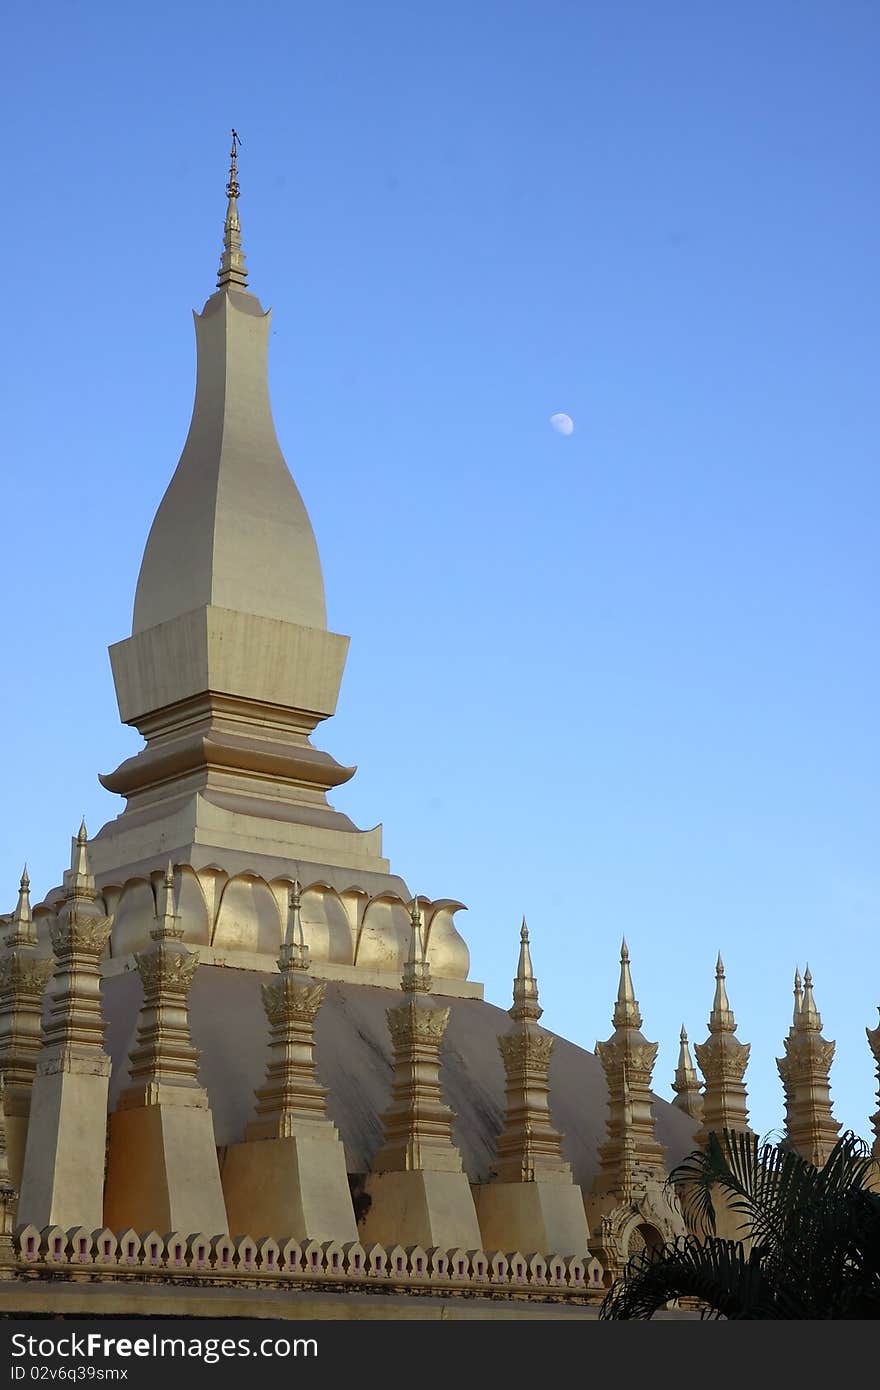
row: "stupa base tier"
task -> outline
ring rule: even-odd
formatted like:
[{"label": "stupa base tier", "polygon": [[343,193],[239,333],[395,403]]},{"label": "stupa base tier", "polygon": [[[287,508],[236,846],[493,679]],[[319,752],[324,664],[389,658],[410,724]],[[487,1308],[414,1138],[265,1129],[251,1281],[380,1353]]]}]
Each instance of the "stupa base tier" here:
[{"label": "stupa base tier", "polygon": [[580,1254],[589,1247],[589,1239],[583,1196],[580,1188],[572,1183],[538,1182],[508,1183],[494,1182],[477,1187],[474,1194],[484,1249],[511,1248],[525,1251],[552,1250],[564,1255]]},{"label": "stupa base tier", "polygon": [[118,1108],[110,1120],[110,1150],[105,1201],[105,1223],[117,1229],[132,1227],[141,1233],[152,1230],[163,1233],[173,1230],[206,1231],[214,1235],[227,1231],[227,1221],[220,1179],[212,1117],[203,1091],[182,1092],[177,1102]]},{"label": "stupa base tier", "polygon": [[341,1245],[358,1239],[342,1144],[328,1122],[326,1135],[254,1140],[227,1147],[223,1160],[222,1179],[230,1232],[234,1237],[255,1231],[263,1232],[279,1229],[300,1242],[336,1240]]},{"label": "stupa base tier", "polygon": [[469,1182],[465,1173],[411,1170],[371,1174],[364,1188],[371,1203],[361,1228],[361,1243],[399,1244],[404,1247],[419,1245],[426,1249],[437,1247],[468,1250],[481,1248],[481,1238]]}]

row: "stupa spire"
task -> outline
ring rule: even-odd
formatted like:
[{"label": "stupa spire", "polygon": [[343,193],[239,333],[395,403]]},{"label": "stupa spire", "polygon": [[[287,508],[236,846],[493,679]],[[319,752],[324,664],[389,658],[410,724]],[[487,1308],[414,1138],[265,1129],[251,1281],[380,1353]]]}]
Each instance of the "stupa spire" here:
[{"label": "stupa spire", "polygon": [[11,928],[4,938],[6,945],[10,947],[23,946],[33,946],[37,944],[37,937],[32,915],[29,894],[30,881],[25,863],[20,881],[17,903],[12,915]]},{"label": "stupa spire", "polygon": [[174,876],[173,864],[169,859],[166,869],[163,884],[163,905],[161,915],[158,916],[157,926],[152,929],[150,934],[153,940],[161,941],[166,940],[181,940],[183,936],[183,928],[179,915],[175,913]]},{"label": "stupa spire", "polygon": [[64,888],[70,897],[84,901],[93,901],[95,894],[95,881],[91,871],[88,852],[88,837],[85,821],[83,817],[76,836],[72,839],[71,862],[70,870],[64,874]]},{"label": "stupa spire", "polygon": [[619,985],[612,1021],[615,1028],[641,1028],[642,1020],[634,991],[630,967],[630,958],[627,943],[624,936],[621,945]]},{"label": "stupa spire", "polygon": [[520,932],[520,949],[516,976],[513,987],[513,1006],[509,1013],[515,1021],[528,1020],[537,1021],[543,1013],[538,1001],[538,983],[535,976],[531,959],[528,928],[525,917],[523,917]]},{"label": "stupa spire", "polygon": [[238,209],[239,187],[237,176],[237,150],[242,141],[233,127],[231,133],[230,168],[226,191],[228,201],[224,230],[224,239],[217,284],[218,289],[247,290],[247,274],[241,238],[241,227]]},{"label": "stupa spire", "polygon": [[786,1107],[786,1142],[809,1162],[819,1166],[824,1164],[836,1142],[840,1126],[834,1119],[831,1106],[829,1076],[835,1050],[835,1042],[824,1039],[821,1032],[822,1022],[813,994],[811,973],[807,965],[804,976],[802,998],[796,1006],[793,1026],[784,1042],[785,1056],[776,1062],[784,1088]]},{"label": "stupa spire", "polygon": [[695,1119],[701,1119],[703,1106],[700,1081],[691,1056],[688,1037],[684,1024],[682,1024],[680,1035],[680,1046],[679,1057],[672,1088],[675,1093],[674,1105]]},{"label": "stupa spire", "polygon": [[716,963],[716,986],[712,1010],[710,1016],[710,1031],[714,1026],[715,1030],[732,1030],[735,1026],[735,1021],[730,1006],[727,994],[724,964],[719,950]]},{"label": "stupa spire", "polygon": [[307,972],[310,964],[310,953],[305,941],[301,916],[301,884],[297,878],[289,895],[287,925],[278,963],[281,973],[292,970]]},{"label": "stupa spire", "polygon": [[513,989],[513,1007],[508,1011],[513,1025],[497,1039],[506,1074],[506,1105],[504,1125],[497,1143],[495,1168],[499,1182],[530,1182],[548,1176],[554,1181],[570,1181],[570,1168],[562,1158],[561,1137],[552,1124],[549,1111],[549,1066],[554,1038],[536,1024],[542,1012],[538,1004],[538,990],[530,955],[528,928],[524,917],[520,932],[520,954]]},{"label": "stupa spire", "polygon": [[749,1132],[746,1088],[743,1080],[750,1052],[750,1045],[741,1043],[736,1036],[736,1021],[727,996],[724,965],[719,951],[715,972],[716,979],[714,999],[708,1022],[709,1036],[705,1043],[695,1046],[696,1058],[705,1078],[702,1128],[697,1137],[697,1144],[704,1144],[710,1132],[721,1135],[725,1129]]},{"label": "stupa spire", "polygon": [[257,1090],[256,1120],[247,1126],[246,1139],[290,1138],[305,1134],[314,1134],[321,1138],[336,1138],[336,1130],[327,1119],[326,1104],[327,1090],[317,1080],[314,1057],[314,1023],[324,999],[326,981],[314,981],[309,974],[310,954],[305,939],[301,915],[301,884],[297,878],[289,894],[287,925],[279,959],[280,980],[262,985],[263,1004],[269,1024],[269,1059],[264,1086]]},{"label": "stupa spire", "polygon": [[85,822],[72,842],[71,868],[64,875],[64,896],[50,931],[54,963],[50,1005],[43,1029],[43,1042],[33,1083],[18,1215],[22,1224],[92,1225],[93,1230],[102,1221],[108,1090],[111,1061],[105,1049],[100,963],[107,946],[113,919],[103,914],[89,860]]},{"label": "stupa spire", "polygon": [[26,865],[21,876],[17,903],[0,952],[0,1072],[5,1088],[8,1151],[14,1187],[20,1183],[32,1085],[42,1046],[42,1004],[46,985],[53,963],[51,958],[41,958],[38,953],[38,939],[29,901],[29,882]]},{"label": "stupa spire", "polygon": [[664,1150],[656,1139],[651,1088],[651,1079],[658,1043],[648,1042],[640,1031],[642,1020],[631,977],[629,952],[625,938],[621,945],[619,985],[612,1018],[614,1030],[608,1041],[596,1043],[595,1052],[604,1070],[608,1089],[607,1137],[599,1149],[600,1171],[594,1184],[594,1192],[617,1192],[629,1201],[645,1172],[661,1172]]},{"label": "stupa spire", "polygon": [[213,1123],[207,1093],[199,1082],[199,1051],[192,1042],[188,996],[199,965],[199,954],[184,945],[182,919],[176,911],[173,864],[168,861],[157,893],[155,926],[151,930],[151,945],[134,956],[144,990],[134,1046],[129,1055],[129,1086],[121,1093],[111,1119],[109,1160],[105,1196],[105,1219],[117,1228],[129,1220],[140,1229],[215,1229],[219,1220],[224,1230],[225,1215]]},{"label": "stupa spire", "polygon": [[[792,1099],[791,1068],[787,1058],[777,1058],[776,1062],[783,1088],[785,1121],[785,1135],[789,1134],[792,1121]],[[796,966],[794,977],[793,993],[794,997],[792,1020],[792,1024],[789,1030],[788,1039],[794,1038],[803,1002],[803,993],[801,975]],[[784,1039],[783,1046],[788,1046]]]},{"label": "stupa spire", "polygon": [[409,953],[403,969],[402,988],[406,993],[429,993],[432,987],[432,980],[426,954],[417,897],[414,896],[410,911],[411,927]]},{"label": "stupa spire", "polygon": [[555,1038],[539,1026],[538,990],[530,955],[528,927],[523,917],[520,933],[520,950],[510,1015],[512,1022],[498,1040],[506,1078],[504,1123],[497,1141],[493,1182],[480,1185],[475,1194],[484,1248],[557,1249],[562,1253],[588,1248],[589,1239],[582,1193],[562,1152],[562,1136],[553,1124],[549,1102],[549,1065]]},{"label": "stupa spire", "polygon": [[800,1029],[820,1032],[822,1025],[822,1020],[815,1002],[812,985],[812,977],[808,964],[805,969],[802,1000],[795,1026]]}]

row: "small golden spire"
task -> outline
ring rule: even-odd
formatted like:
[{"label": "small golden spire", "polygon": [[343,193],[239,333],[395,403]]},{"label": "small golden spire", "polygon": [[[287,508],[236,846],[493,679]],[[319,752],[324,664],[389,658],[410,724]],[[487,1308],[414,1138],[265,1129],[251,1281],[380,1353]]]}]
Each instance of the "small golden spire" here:
[{"label": "small golden spire", "polygon": [[808,964],[805,969],[803,994],[801,1006],[797,1016],[796,1025],[799,1031],[821,1032],[822,1022],[813,994],[811,973]]},{"label": "small golden spire", "polygon": [[169,859],[165,872],[163,884],[164,895],[162,912],[156,927],[151,930],[151,937],[155,940],[180,940],[183,936],[183,929],[180,918],[175,912],[174,873],[172,863]]},{"label": "small golden spire", "polygon": [[793,987],[794,999],[792,1028],[797,1028],[798,1019],[802,1006],[803,996],[800,972],[796,967],[794,977],[794,989]]},{"label": "small golden spire", "polygon": [[12,947],[22,945],[35,945],[37,941],[36,931],[33,921],[29,897],[30,882],[25,863],[20,881],[17,903],[12,915],[10,930],[4,939],[6,945]]},{"label": "small golden spire", "polygon": [[310,953],[305,941],[301,915],[301,884],[298,877],[294,882],[288,901],[288,916],[285,936],[278,963],[282,973],[291,970],[307,972],[310,964]]},{"label": "small golden spire", "polygon": [[429,993],[432,987],[432,981],[426,955],[417,895],[412,902],[410,913],[411,927],[409,954],[403,970],[402,987],[406,993]]},{"label": "small golden spire", "polygon": [[612,1019],[614,1027],[633,1027],[637,1029],[641,1027],[642,1021],[634,990],[630,969],[630,958],[627,944],[624,936],[621,946],[619,987]]},{"label": "small golden spire", "polygon": [[84,818],[83,818],[73,844],[73,849],[71,863],[71,870],[78,876],[88,874],[87,851],[87,832]]},{"label": "small golden spire", "polygon": [[90,868],[88,854],[88,838],[84,817],[76,836],[72,842],[71,867],[63,876],[64,889],[69,898],[81,901],[85,899],[94,901],[96,894],[95,881]]},{"label": "small golden spire", "polygon": [[523,916],[520,935],[520,949],[517,972],[513,986],[513,1008],[509,1011],[511,1018],[517,1021],[530,1019],[536,1021],[541,1017],[543,1011],[538,1004],[538,983],[534,973],[530,954],[528,929],[525,917]]},{"label": "small golden spire", "polygon": [[226,189],[228,201],[224,230],[224,240],[217,284],[218,289],[247,291],[247,273],[241,239],[241,228],[238,210],[239,184],[237,178],[237,147],[243,143],[233,127],[229,177]]},{"label": "small golden spire", "polygon": [[681,1073],[681,1079],[700,1085],[690,1051],[688,1036],[684,1024],[682,1024],[680,1035],[680,1051],[677,1071]]},{"label": "small golden spire", "polygon": [[683,1023],[680,1033],[680,1052],[672,1088],[675,1093],[674,1105],[695,1119],[700,1119],[702,1115],[702,1105],[701,1084],[693,1062],[689,1046],[688,1036]]},{"label": "small golden spire", "polygon": [[710,1032],[717,1031],[731,1032],[735,1030],[735,1019],[728,1000],[725,979],[725,971],[721,955],[719,950],[716,963],[716,986],[712,1010],[710,1014],[709,1025]]}]

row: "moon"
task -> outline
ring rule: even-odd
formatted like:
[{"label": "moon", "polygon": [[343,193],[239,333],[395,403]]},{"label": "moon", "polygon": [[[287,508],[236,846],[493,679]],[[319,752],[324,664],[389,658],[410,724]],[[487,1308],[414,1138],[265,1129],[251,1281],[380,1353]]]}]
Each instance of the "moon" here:
[{"label": "moon", "polygon": [[558,412],[550,415],[550,423],[553,429],[558,433],[564,436],[569,436],[573,433],[574,427],[573,419],[566,413],[562,412]]}]

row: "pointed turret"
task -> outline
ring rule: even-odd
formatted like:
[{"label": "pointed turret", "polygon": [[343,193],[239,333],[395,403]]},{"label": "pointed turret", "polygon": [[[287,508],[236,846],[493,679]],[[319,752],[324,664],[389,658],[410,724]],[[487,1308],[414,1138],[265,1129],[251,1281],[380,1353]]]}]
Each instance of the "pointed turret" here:
[{"label": "pointed turret", "polygon": [[630,956],[625,936],[621,944],[620,969],[618,991],[612,1021],[615,1028],[633,1027],[637,1029],[641,1027],[642,1021],[634,991],[630,967]]},{"label": "pointed turret", "polygon": [[493,1181],[479,1186],[475,1194],[484,1249],[553,1250],[566,1255],[586,1252],[589,1240],[582,1194],[562,1153],[562,1137],[553,1124],[550,1109],[549,1068],[555,1038],[537,1024],[542,1012],[531,956],[528,927],[523,917],[520,933],[520,948],[508,1029],[497,1038],[506,1078],[504,1123],[497,1142]]},{"label": "pointed turret", "polygon": [[150,934],[153,940],[160,941],[178,941],[183,939],[183,928],[180,916],[175,911],[174,872],[172,862],[168,861],[163,884],[163,890],[162,911],[158,918],[157,926],[152,929]]},{"label": "pointed turret", "polygon": [[42,1043],[42,1009],[46,985],[52,970],[52,960],[41,955],[29,897],[30,882],[25,865],[20,880],[17,902],[0,951],[0,1073],[5,1081],[6,1126],[9,1162],[13,1186],[20,1187],[32,1087]]},{"label": "pointed turret", "polygon": [[520,932],[519,960],[513,987],[513,1007],[508,1011],[513,1024],[497,1039],[506,1074],[506,1100],[505,1121],[497,1143],[495,1169],[499,1182],[531,1182],[541,1178],[555,1180],[562,1174],[567,1182],[570,1178],[570,1167],[562,1158],[561,1137],[552,1124],[549,1107],[549,1065],[555,1038],[537,1025],[542,1013],[538,997],[538,985],[532,965],[527,924],[524,917]]},{"label": "pointed turret", "polygon": [[289,970],[296,970],[304,973],[308,972],[310,961],[310,953],[305,941],[301,915],[301,884],[296,878],[289,896],[286,929],[278,962],[279,970],[283,973]]},{"label": "pointed turret", "polygon": [[269,1059],[265,1083],[257,1092],[256,1120],[247,1126],[247,1139],[289,1138],[299,1133],[328,1130],[328,1137],[337,1138],[335,1128],[327,1121],[326,1106],[327,1091],[317,1080],[314,1058],[314,1023],[324,999],[326,981],[314,981],[309,974],[309,950],[306,943],[301,913],[301,885],[297,878],[289,894],[286,930],[279,958],[280,980],[262,986],[263,1002],[270,1028]]},{"label": "pointed turret", "polygon": [[716,962],[716,984],[712,1010],[710,1014],[709,1024],[710,1030],[721,1031],[733,1030],[735,1026],[734,1016],[730,1007],[726,989],[725,972],[720,950]]},{"label": "pointed turret", "polygon": [[[791,1070],[787,1058],[776,1058],[777,1067],[783,1087],[785,1126],[785,1134],[788,1135],[791,1124],[791,1113],[792,1091],[790,1075]],[[795,968],[793,992],[794,996],[792,1023],[788,1035],[789,1039],[793,1038],[798,1021],[803,999],[802,983],[799,968]]]},{"label": "pointed turret", "polygon": [[422,931],[418,897],[414,896],[410,911],[411,928],[408,955],[402,975],[403,1002],[386,1010],[393,1051],[392,1101],[382,1116],[383,1142],[373,1160],[365,1189],[371,1200],[361,1239],[364,1244],[371,1242],[469,1249],[479,1245],[479,1229],[468,1179],[452,1135],[453,1113],[442,1098],[440,1075],[442,1042],[449,1019],[450,1007],[440,1007],[430,993],[432,983]]},{"label": "pointed turret", "polygon": [[520,949],[516,976],[514,980],[513,995],[513,1007],[510,1012],[512,1018],[516,1021],[530,1021],[537,1022],[543,1012],[538,1003],[538,983],[533,970],[530,952],[529,933],[525,917],[523,917],[520,932]]},{"label": "pointed turret", "polygon": [[226,190],[228,202],[224,230],[224,239],[217,284],[218,289],[232,288],[243,291],[247,290],[247,274],[241,238],[241,228],[238,209],[239,187],[237,179],[237,150],[240,140],[233,127],[230,157],[230,170]]},{"label": "pointed turret", "polygon": [[682,1110],[696,1120],[702,1119],[703,1103],[700,1081],[691,1056],[688,1037],[684,1024],[682,1024],[680,1035],[680,1047],[678,1063],[672,1088],[675,1093],[674,1106]]},{"label": "pointed turret", "polygon": [[802,995],[798,998],[799,979],[796,975],[796,1001],[792,1028],[784,1041],[785,1057],[776,1061],[786,1098],[786,1143],[809,1162],[821,1167],[827,1159],[837,1140],[840,1127],[833,1117],[830,1098],[829,1075],[836,1044],[822,1038],[822,1021],[814,999],[812,976],[808,965],[804,974]]},{"label": "pointed turret", "polygon": [[641,1032],[642,1018],[633,983],[626,939],[621,944],[618,989],[612,1019],[615,1029],[607,1041],[596,1043],[595,1053],[604,1071],[608,1094],[606,1123],[607,1137],[599,1147],[599,1171],[585,1197],[587,1219],[595,1242],[595,1250],[612,1279],[621,1272],[631,1253],[630,1234],[645,1224],[663,1232],[666,1239],[686,1231],[676,1195],[668,1189],[664,1147],[657,1141],[651,1081],[659,1044],[647,1040]]},{"label": "pointed turret", "polygon": [[816,1005],[813,993],[811,972],[807,963],[803,981],[803,993],[795,1027],[799,1031],[821,1031],[822,1023],[820,1014]]},{"label": "pointed turret", "polygon": [[278,962],[280,978],[262,986],[263,1003],[269,1025],[269,1056],[264,1085],[256,1091],[256,1118],[246,1126],[245,1141],[228,1147],[222,1177],[231,1234],[237,1236],[254,1231],[284,1231],[303,1243],[310,1240],[348,1242],[358,1237],[347,1179],[344,1150],[336,1127],[327,1115],[327,1089],[318,1082],[315,1060],[314,1023],[324,1000],[326,981],[315,981],[308,973],[310,955],[302,920],[302,888],[297,877],[289,894],[287,922]]},{"label": "pointed turret", "polygon": [[71,841],[71,860],[70,869],[65,872],[63,882],[66,895],[69,900],[84,902],[93,902],[96,895],[95,880],[90,868],[88,839],[85,821],[83,817],[76,836]]},{"label": "pointed turret", "polygon": [[606,1042],[597,1042],[595,1050],[604,1070],[608,1087],[608,1138],[599,1150],[600,1170],[595,1189],[614,1189],[629,1201],[638,1169],[662,1171],[664,1150],[656,1139],[651,1088],[651,1078],[659,1044],[646,1041],[641,1031],[642,1019],[632,980],[629,950],[625,939],[621,943],[619,985],[612,1018],[614,1032]]},{"label": "pointed turret", "polygon": [[4,937],[5,945],[11,948],[21,946],[36,946],[37,937],[31,909],[29,892],[30,882],[25,863],[20,881],[17,903],[12,915],[9,932]]},{"label": "pointed turret", "polygon": [[404,965],[401,988],[407,993],[429,993],[432,986],[431,974],[426,955],[418,899],[414,897],[410,912],[411,927],[408,957]]},{"label": "pointed turret", "polygon": [[151,930],[151,945],[134,956],[143,988],[135,1045],[129,1055],[129,1084],[121,1094],[111,1119],[110,1148],[105,1199],[105,1220],[117,1230],[130,1223],[140,1230],[225,1230],[226,1221],[209,1099],[199,1080],[199,1051],[192,1043],[188,996],[201,958],[183,943],[183,926],[176,910],[173,863],[168,861],[156,897],[156,924]]},{"label": "pointed turret", "polygon": [[728,999],[724,965],[719,951],[715,972],[716,980],[713,1004],[709,1019],[709,1036],[706,1042],[695,1046],[696,1058],[705,1079],[703,1097],[703,1116],[701,1129],[695,1140],[703,1145],[711,1132],[721,1135],[725,1129],[749,1132],[746,1088],[743,1080],[750,1052],[750,1045],[741,1043],[736,1036],[736,1021]]},{"label": "pointed turret", "polygon": [[33,1083],[18,1215],[23,1224],[97,1227],[102,1223],[108,1087],[111,1062],[104,1048],[105,1023],[103,1018],[100,963],[107,947],[111,923],[99,901],[89,861],[87,835],[84,821],[72,843],[71,868],[64,875],[65,895],[50,933],[55,961],[49,1009],[43,1029],[43,1043]]}]

